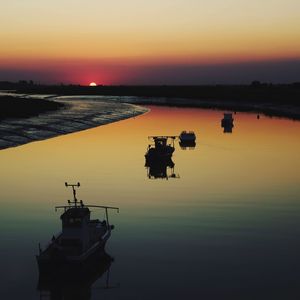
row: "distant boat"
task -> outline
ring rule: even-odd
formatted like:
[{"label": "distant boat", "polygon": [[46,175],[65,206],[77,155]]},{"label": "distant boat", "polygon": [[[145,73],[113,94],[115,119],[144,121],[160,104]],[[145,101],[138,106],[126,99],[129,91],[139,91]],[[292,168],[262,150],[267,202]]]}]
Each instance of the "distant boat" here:
[{"label": "distant boat", "polygon": [[194,149],[196,145],[196,136],[194,132],[192,131],[182,131],[180,135],[179,136],[179,144],[182,149]]},{"label": "distant boat", "polygon": [[233,122],[234,120],[232,116],[232,113],[224,113],[224,116],[222,120],[221,121],[221,127],[223,128],[223,132],[226,133],[232,133],[232,129],[234,126]]},{"label": "distant boat", "polygon": [[234,118],[233,120],[232,113],[224,113],[223,121],[224,119],[224,121],[233,122]]},{"label": "distant boat", "polygon": [[[150,144],[145,155],[146,160],[146,164],[156,163],[167,162],[171,159],[172,155],[175,150],[174,144],[175,136],[151,136],[147,138],[153,139],[154,143],[155,144]],[[172,142],[168,144],[168,143],[169,138]]]},{"label": "distant boat", "polygon": [[192,131],[182,131],[180,135],[179,136],[180,142],[195,142],[196,140],[196,136],[194,132]]},{"label": "distant boat", "polygon": [[[72,201],[68,200],[68,205],[55,207],[55,209],[63,209],[64,211],[60,217],[62,221],[62,232],[53,237],[46,248],[43,251],[39,245],[39,253],[36,257],[40,273],[54,273],[59,272],[67,276],[75,274],[81,274],[90,270],[98,259],[106,255],[104,249],[106,243],[110,236],[114,226],[109,224],[108,215],[108,209],[120,210],[115,207],[92,205],[85,205],[82,200],[78,201],[76,197],[76,192],[75,187],[79,187],[81,183],[73,184],[69,184],[65,183],[66,187],[72,187],[74,200]],[[94,219],[90,219],[91,212],[89,208],[104,208],[106,217],[105,220]]]}]

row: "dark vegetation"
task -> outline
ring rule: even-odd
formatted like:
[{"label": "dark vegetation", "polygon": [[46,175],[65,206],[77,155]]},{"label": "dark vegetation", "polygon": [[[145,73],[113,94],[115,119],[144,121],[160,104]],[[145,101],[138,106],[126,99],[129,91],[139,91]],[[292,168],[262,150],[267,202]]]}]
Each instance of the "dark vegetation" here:
[{"label": "dark vegetation", "polygon": [[135,103],[173,106],[192,107],[196,107],[218,109],[227,109],[235,111],[252,111],[266,114],[272,116],[281,116],[300,120],[300,82],[289,84],[278,84],[262,83],[258,81],[254,81],[249,85],[213,85],[191,86],[98,86],[94,87],[75,85],[44,85],[36,84],[31,81],[20,81],[16,83],[6,82],[0,82],[0,90],[13,90],[19,93],[70,95],[99,95],[122,96],[136,96],[142,98],[136,99]]},{"label": "dark vegetation", "polygon": [[258,81],[254,81],[249,85],[212,85],[190,86],[102,86],[102,85],[94,87],[75,85],[42,85],[36,84],[31,81],[19,81],[18,83],[4,82],[0,82],[0,89],[5,90],[14,90],[20,93],[54,94],[63,95],[104,95],[127,96],[159,97],[176,98],[185,98],[205,100],[213,99],[220,100],[238,100],[244,102],[250,101],[265,102],[265,101],[274,103],[278,102],[291,103],[299,105],[300,99],[300,83],[286,84],[275,84],[261,83]]},{"label": "dark vegetation", "polygon": [[53,101],[37,99],[18,98],[10,96],[0,96],[0,120],[8,118],[25,118],[39,115],[39,114],[47,112],[56,110],[63,107],[65,105]]}]

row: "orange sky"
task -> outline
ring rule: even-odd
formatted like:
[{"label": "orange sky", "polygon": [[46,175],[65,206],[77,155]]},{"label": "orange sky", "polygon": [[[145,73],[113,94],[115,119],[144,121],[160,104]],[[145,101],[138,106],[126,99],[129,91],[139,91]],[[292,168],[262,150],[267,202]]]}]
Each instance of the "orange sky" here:
[{"label": "orange sky", "polygon": [[[0,35],[1,42],[0,53],[0,80],[4,79],[6,70],[10,70],[9,74],[22,75],[27,70],[36,74],[43,73],[42,80],[47,80],[46,71],[55,72],[54,76],[48,75],[50,81],[57,76],[57,81],[78,82],[83,83],[91,77],[106,84],[113,83],[122,83],[129,76],[133,76],[149,66],[178,65],[183,66],[224,64],[257,61],[300,60],[300,2],[296,0],[281,1],[277,0],[251,1],[229,0],[213,0],[204,2],[197,0],[166,0],[162,1],[120,0],[102,2],[94,0],[88,2],[77,0],[54,0],[50,2],[34,0],[21,1],[15,0],[5,1],[1,5],[0,16],[1,20]],[[75,77],[74,72],[82,73]]]}]

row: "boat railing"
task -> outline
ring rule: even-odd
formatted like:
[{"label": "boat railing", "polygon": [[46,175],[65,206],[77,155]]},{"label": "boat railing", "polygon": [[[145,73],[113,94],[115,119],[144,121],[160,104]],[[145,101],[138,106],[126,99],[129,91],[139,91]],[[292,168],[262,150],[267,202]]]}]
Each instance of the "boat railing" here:
[{"label": "boat railing", "polygon": [[105,209],[106,220],[108,228],[109,228],[108,210],[108,209],[117,210],[118,214],[119,212],[119,208],[117,207],[106,206],[96,205],[85,205],[81,199],[80,202],[80,206],[78,206],[75,202],[75,205],[71,205],[74,203],[69,201],[69,205],[57,206],[55,207],[55,211],[57,211],[57,209],[64,209],[64,211],[67,211],[69,209],[74,208],[78,209],[83,208],[100,208]]},{"label": "boat railing", "polygon": [[171,139],[175,139],[179,137],[177,136],[148,136],[148,139],[166,139],[170,138]]},{"label": "boat railing", "polygon": [[185,132],[181,134],[183,135],[194,135],[196,134],[192,131],[188,131],[190,132]]}]

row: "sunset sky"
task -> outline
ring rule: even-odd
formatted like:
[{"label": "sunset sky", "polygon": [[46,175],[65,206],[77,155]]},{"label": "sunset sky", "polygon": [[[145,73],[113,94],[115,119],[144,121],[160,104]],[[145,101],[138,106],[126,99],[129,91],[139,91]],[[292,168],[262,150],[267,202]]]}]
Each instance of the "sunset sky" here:
[{"label": "sunset sky", "polygon": [[300,0],[212,0],[208,1],[194,0],[113,0],[109,1],[93,0],[88,1],[78,0],[1,0],[0,23],[0,80],[32,79],[44,83],[74,83],[87,84],[92,81],[102,84],[190,84],[213,83],[242,83],[256,80],[279,82],[287,82],[300,81]]}]

